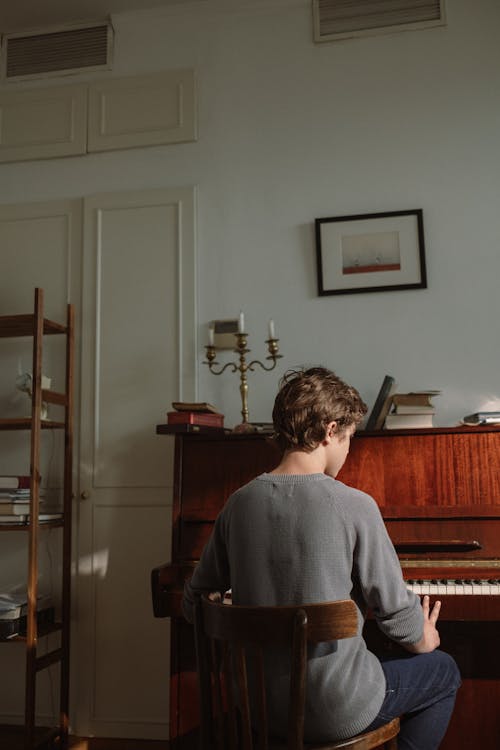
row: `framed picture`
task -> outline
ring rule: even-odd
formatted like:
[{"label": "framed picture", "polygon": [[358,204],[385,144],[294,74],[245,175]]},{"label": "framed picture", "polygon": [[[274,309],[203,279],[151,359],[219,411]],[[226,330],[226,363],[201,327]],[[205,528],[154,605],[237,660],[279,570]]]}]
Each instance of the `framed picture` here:
[{"label": "framed picture", "polygon": [[423,213],[421,209],[412,210],[322,218],[315,219],[318,292],[320,296],[427,288],[423,224]]},{"label": "framed picture", "polygon": [[217,350],[234,350],[236,345],[235,335],[238,331],[238,319],[226,319],[222,320],[214,320],[211,325],[213,327],[214,337],[214,345]]},{"label": "framed picture", "polygon": [[373,430],[380,429],[384,426],[385,419],[390,409],[392,400],[392,395],[396,388],[395,378],[389,375],[385,375],[382,385],[377,396],[371,412],[367,420],[365,429],[368,431]]}]

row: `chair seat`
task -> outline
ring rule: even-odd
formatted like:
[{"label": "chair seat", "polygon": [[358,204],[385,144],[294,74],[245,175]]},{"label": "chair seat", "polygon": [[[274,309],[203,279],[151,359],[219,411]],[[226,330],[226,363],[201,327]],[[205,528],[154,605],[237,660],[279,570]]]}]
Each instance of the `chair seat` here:
[{"label": "chair seat", "polygon": [[[310,744],[305,742],[304,746],[304,750],[370,750],[381,747],[386,743],[393,743],[386,746],[390,749],[397,749],[396,739],[399,732],[400,724],[399,717],[384,725],[372,731],[359,734],[351,738],[331,743]],[[286,742],[270,742],[269,746],[269,750],[286,750]]]},{"label": "chair seat", "polygon": [[387,745],[390,749],[392,747],[397,748],[396,739],[399,732],[400,724],[399,717],[384,725],[372,731],[360,734],[348,739],[337,742],[324,744],[305,744],[303,750],[371,750],[391,741],[393,739],[395,743]]}]

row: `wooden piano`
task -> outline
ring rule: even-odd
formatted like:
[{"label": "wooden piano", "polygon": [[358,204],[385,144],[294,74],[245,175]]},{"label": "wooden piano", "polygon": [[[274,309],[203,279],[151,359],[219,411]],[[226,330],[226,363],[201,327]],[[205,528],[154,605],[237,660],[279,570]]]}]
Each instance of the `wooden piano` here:
[{"label": "wooden piano", "polygon": [[[498,750],[500,740],[500,427],[464,427],[358,433],[352,441],[350,454],[338,478],[371,494],[378,502],[401,561],[405,580],[417,593],[427,593],[443,602],[439,621],[442,648],[455,656],[463,677],[453,718],[441,750]],[[195,749],[198,705],[192,628],[183,619],[180,607],[184,580],[189,576],[212,529],[213,522],[230,493],[261,472],[272,469],[280,459],[276,448],[264,435],[209,433],[175,435],[175,477],[173,505],[172,562],[152,570],[153,613],[158,617],[171,617],[170,735],[172,750]],[[374,651],[388,647],[373,622],[366,622],[366,638]],[[159,425],[156,432],[168,434],[168,426]]]}]

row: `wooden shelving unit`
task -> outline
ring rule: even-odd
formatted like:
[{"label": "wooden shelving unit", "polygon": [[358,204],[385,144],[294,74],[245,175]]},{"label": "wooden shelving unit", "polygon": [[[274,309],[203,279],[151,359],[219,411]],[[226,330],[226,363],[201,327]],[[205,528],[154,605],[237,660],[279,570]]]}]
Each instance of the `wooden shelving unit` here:
[{"label": "wooden shelving unit", "polygon": [[[68,304],[66,324],[62,325],[44,318],[44,297],[42,289],[36,288],[33,314],[0,316],[0,338],[31,337],[33,345],[32,372],[32,395],[31,414],[30,418],[0,419],[0,430],[27,430],[30,436],[30,520],[26,525],[0,524],[0,532],[26,532],[28,549],[27,592],[27,620],[26,635],[11,639],[7,642],[24,644],[26,667],[25,694],[25,727],[0,727],[0,747],[6,740],[9,750],[43,748],[66,748],[68,741],[70,614],[71,561],[72,462],[73,458],[73,406],[74,308]],[[62,527],[61,621],[49,626],[38,626],[36,609],[38,588],[38,552],[39,536],[47,528]],[[61,520],[39,522],[40,476],[40,438],[42,429],[56,429],[64,431],[63,511]],[[36,704],[37,674],[55,663],[60,663],[59,724],[55,727],[36,727]],[[46,335],[61,335],[66,337],[65,392],[59,393],[41,388],[43,343]],[[39,655],[38,650],[38,638],[49,633],[60,631],[60,647]],[[64,421],[41,420],[43,402],[64,407]]]}]

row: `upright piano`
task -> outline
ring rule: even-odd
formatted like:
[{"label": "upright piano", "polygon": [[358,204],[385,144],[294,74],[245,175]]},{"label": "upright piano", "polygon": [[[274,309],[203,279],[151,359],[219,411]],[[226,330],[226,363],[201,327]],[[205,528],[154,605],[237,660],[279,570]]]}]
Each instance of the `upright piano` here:
[{"label": "upright piano", "polygon": [[[500,739],[500,427],[463,427],[357,433],[351,444],[350,455],[337,479],[370,493],[378,503],[399,557],[407,584],[418,593],[428,593],[442,602],[439,626],[442,649],[454,655],[464,679],[442,750],[498,750]],[[172,561],[153,570],[151,576],[154,616],[171,617],[170,736],[172,750],[190,750],[196,747],[198,707],[193,631],[181,614],[182,583],[189,577],[212,530],[216,516],[231,493],[258,474],[271,469],[280,461],[276,446],[263,434],[231,434],[215,431],[196,434],[176,434],[172,542]],[[366,639],[373,651],[391,648],[370,619],[365,626]],[[156,432],[168,434],[168,426],[159,425]]]}]

